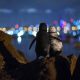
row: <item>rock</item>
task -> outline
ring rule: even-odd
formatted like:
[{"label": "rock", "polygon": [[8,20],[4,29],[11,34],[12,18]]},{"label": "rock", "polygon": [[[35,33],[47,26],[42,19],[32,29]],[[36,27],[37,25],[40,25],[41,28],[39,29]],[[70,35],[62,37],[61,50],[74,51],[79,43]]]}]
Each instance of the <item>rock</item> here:
[{"label": "rock", "polygon": [[[69,61],[64,57],[59,55],[60,56],[50,57],[44,58],[33,60],[35,61],[29,62],[28,61],[22,53],[23,52],[18,51],[11,43],[11,38],[7,38],[9,37],[6,33],[2,32],[0,32],[2,34],[0,34],[1,36],[0,37],[0,66],[1,64],[0,69],[0,80],[71,80],[70,67]],[[2,37],[1,37],[2,35],[4,36]],[[77,80],[79,80],[78,78]]]},{"label": "rock", "polygon": [[[20,51],[19,51],[11,44],[12,36],[7,34],[2,31],[0,31],[0,42],[3,43],[4,46],[12,56],[13,57],[20,63],[26,64],[28,61],[25,57],[23,53]],[[5,50],[5,49],[4,48],[4,50]]]},{"label": "rock", "polygon": [[3,70],[0,70],[0,80],[16,80],[12,78],[11,75],[7,74],[7,72]]},{"label": "rock", "polygon": [[80,80],[80,54],[77,59],[75,67],[74,72],[72,76],[72,80]]},{"label": "rock", "polygon": [[58,57],[52,57],[46,58],[38,59],[29,63],[25,65],[20,68],[19,69],[18,73],[16,74],[21,75],[24,77],[19,76],[21,77],[17,76],[16,76],[18,80],[20,79],[21,80],[23,78],[25,80],[71,80],[70,67],[68,62],[65,58],[61,56],[56,56]]},{"label": "rock", "polygon": [[3,57],[0,52],[0,69],[1,71],[4,67],[5,62]]},{"label": "rock", "polygon": [[68,56],[69,61],[70,63],[70,67],[71,75],[73,75],[76,65],[77,61],[77,58],[78,60],[77,56],[76,56],[72,54]]}]

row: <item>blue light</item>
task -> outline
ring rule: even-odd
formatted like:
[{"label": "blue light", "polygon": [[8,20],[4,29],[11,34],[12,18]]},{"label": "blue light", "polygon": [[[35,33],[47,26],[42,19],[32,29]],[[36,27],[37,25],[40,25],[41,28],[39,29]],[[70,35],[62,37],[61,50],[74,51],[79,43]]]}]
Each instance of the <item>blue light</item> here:
[{"label": "blue light", "polygon": [[80,40],[80,35],[79,37],[79,42]]},{"label": "blue light", "polygon": [[67,22],[66,24],[66,21],[62,20],[60,20],[60,25],[63,29],[65,25],[66,27]]},{"label": "blue light", "polygon": [[20,31],[18,30],[16,30],[15,29],[14,34],[16,34]]},{"label": "blue light", "polygon": [[28,31],[28,34],[31,35],[32,35],[32,31]]},{"label": "blue light", "polygon": [[78,30],[80,30],[80,25],[77,26]]},{"label": "blue light", "polygon": [[76,36],[76,32],[73,32],[73,36]]},{"label": "blue light", "polygon": [[23,30],[23,27],[19,27],[19,30]]},{"label": "blue light", "polygon": [[60,20],[60,25],[62,28],[63,24],[63,20]]}]

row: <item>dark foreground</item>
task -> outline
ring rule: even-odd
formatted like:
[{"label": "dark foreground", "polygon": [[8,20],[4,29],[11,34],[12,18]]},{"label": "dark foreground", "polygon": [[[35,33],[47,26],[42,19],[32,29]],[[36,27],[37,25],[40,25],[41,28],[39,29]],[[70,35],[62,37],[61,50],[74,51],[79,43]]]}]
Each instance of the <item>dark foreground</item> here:
[{"label": "dark foreground", "polygon": [[[80,80],[80,56],[77,57],[74,55],[63,56],[61,55],[53,57],[44,58],[38,59],[36,59],[32,61],[28,61],[28,59],[26,59],[22,52],[18,50],[10,43],[11,39],[10,36],[9,36],[5,34],[4,35],[4,36],[0,38],[0,80]],[[5,36],[6,36],[10,38],[6,38],[5,40]]]}]

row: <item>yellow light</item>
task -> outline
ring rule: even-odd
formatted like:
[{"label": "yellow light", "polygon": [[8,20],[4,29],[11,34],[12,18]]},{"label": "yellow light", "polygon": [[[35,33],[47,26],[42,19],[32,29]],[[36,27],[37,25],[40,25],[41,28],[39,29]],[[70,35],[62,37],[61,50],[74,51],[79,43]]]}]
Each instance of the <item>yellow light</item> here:
[{"label": "yellow light", "polygon": [[3,31],[3,28],[0,28],[1,31]]},{"label": "yellow light", "polygon": [[76,26],[75,25],[75,29],[78,30]]},{"label": "yellow light", "polygon": [[73,26],[72,25],[72,30],[77,30],[77,27]]},{"label": "yellow light", "polygon": [[5,32],[6,30],[6,28],[4,28],[1,30]]},{"label": "yellow light", "polygon": [[23,28],[25,29],[23,30],[28,31],[28,28],[26,27]]}]

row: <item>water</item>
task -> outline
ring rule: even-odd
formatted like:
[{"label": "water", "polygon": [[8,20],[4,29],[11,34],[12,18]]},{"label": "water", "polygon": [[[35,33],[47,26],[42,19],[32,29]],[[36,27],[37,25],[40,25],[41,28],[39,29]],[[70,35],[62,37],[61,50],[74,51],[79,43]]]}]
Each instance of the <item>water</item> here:
[{"label": "water", "polygon": [[74,47],[74,43],[72,43],[66,44],[68,43],[65,44],[64,42],[63,47],[64,45],[63,50],[63,55],[67,55],[74,54],[77,56],[80,54],[80,50],[79,50]]},{"label": "water", "polygon": [[[25,37],[22,38],[22,42],[19,44],[18,45],[17,39],[13,39],[12,44],[18,49],[23,52],[23,53],[26,57],[28,59],[31,61],[35,59],[36,59],[35,48],[35,42],[34,44],[30,50],[29,51],[29,46],[31,42],[33,39],[33,37],[28,35],[27,33],[25,36]],[[80,54],[80,50],[74,48],[74,43],[68,43],[70,44],[65,43],[67,44],[63,43],[63,47],[64,45],[63,50],[63,55],[67,55],[72,54],[79,55]]]}]

